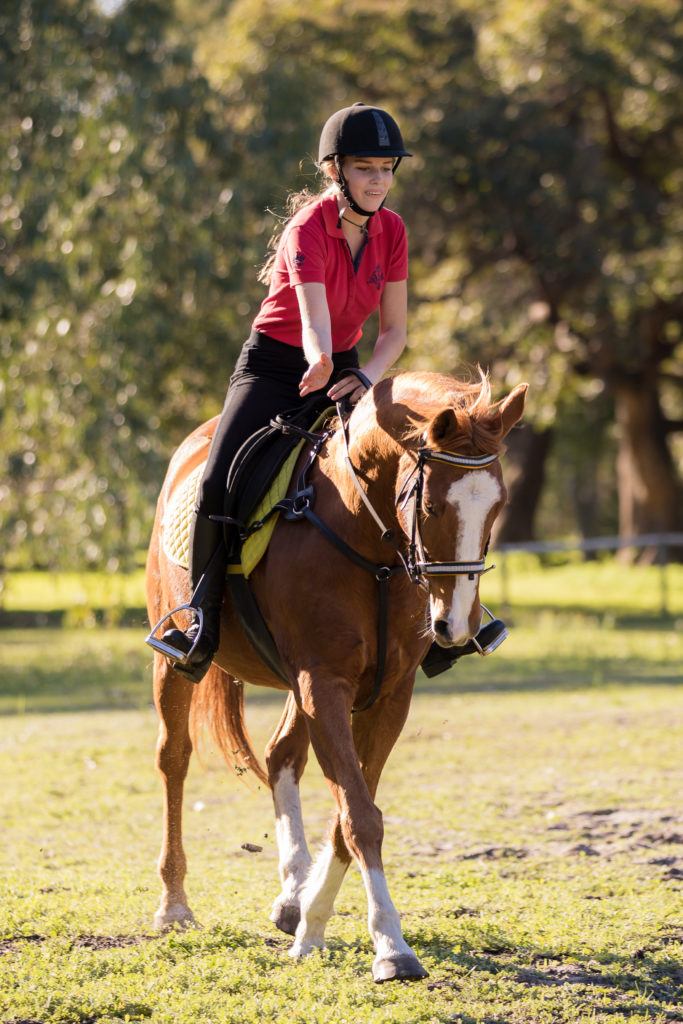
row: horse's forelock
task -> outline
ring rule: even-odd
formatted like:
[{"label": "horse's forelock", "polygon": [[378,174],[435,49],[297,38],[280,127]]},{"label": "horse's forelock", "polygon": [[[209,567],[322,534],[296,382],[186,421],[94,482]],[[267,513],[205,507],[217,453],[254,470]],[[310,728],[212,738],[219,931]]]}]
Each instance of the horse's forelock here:
[{"label": "horse's forelock", "polygon": [[[441,444],[443,449],[458,453],[497,454],[502,448],[501,426],[493,415],[495,407],[491,400],[491,387],[488,375],[478,368],[479,380],[459,382],[453,378],[431,373],[406,374],[402,383],[409,386],[405,396],[415,411],[410,417],[411,425],[407,433],[407,439],[415,439],[422,436],[427,425],[445,409],[451,409],[454,413],[452,429],[443,437]],[[394,395],[394,400],[399,400],[399,388]]]},{"label": "horse's forelock", "polygon": [[502,446],[502,428],[499,420],[490,416],[491,408],[487,405],[485,415],[476,404],[468,409],[454,409],[453,429],[441,438],[440,447],[444,450],[461,454],[479,455],[498,454]]}]

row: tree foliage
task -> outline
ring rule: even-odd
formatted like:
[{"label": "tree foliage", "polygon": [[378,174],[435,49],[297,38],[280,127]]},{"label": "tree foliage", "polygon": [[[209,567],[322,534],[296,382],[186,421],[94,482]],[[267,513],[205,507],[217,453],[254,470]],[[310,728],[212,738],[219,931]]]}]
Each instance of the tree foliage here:
[{"label": "tree foliage", "polygon": [[194,66],[190,50],[164,42],[167,20],[162,7],[146,0],[130,4],[111,20],[81,2],[27,0],[0,16],[2,114],[0,265],[4,281],[0,302],[0,341],[3,366],[2,525],[9,544],[33,563],[48,565],[67,559],[92,562],[121,558],[143,545],[163,463],[173,438],[179,440],[189,421],[203,415],[206,383],[213,375],[226,379],[235,349],[236,302],[243,268],[234,238],[240,236],[240,211],[232,201],[240,164],[235,158],[223,103]]},{"label": "tree foliage", "polygon": [[399,120],[414,157],[401,165],[391,202],[407,220],[411,249],[410,346],[404,362],[459,373],[476,361],[490,367],[497,388],[530,380],[532,429],[555,435],[554,445],[526,446],[548,454],[551,477],[542,499],[551,528],[572,529],[568,506],[584,529],[614,528],[618,500],[621,531],[681,528],[679,431],[683,420],[682,262],[683,20],[676,0],[547,0],[531,5],[517,0],[321,1],[304,9],[293,0],[214,0],[199,10],[183,0],[172,7],[132,0],[108,18],[94,2],[22,0],[0,16],[0,271],[0,364],[3,368],[1,517],[7,561],[37,564],[120,561],[144,545],[166,456],[188,428],[218,409],[235,354],[263,294],[254,274],[287,191],[312,183],[319,127],[332,110],[359,99],[387,106]]}]

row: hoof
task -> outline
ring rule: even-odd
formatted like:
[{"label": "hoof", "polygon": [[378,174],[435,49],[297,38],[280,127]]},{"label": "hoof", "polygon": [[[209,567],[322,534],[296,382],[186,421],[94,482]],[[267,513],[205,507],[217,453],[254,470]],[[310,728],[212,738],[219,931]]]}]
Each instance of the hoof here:
[{"label": "hoof", "polygon": [[270,919],[276,926],[281,931],[289,935],[295,936],[300,919],[300,911],[298,907],[293,905],[284,905],[274,909]]},{"label": "hoof", "polygon": [[401,980],[414,981],[421,980],[429,976],[428,972],[422,967],[416,957],[409,954],[402,954],[392,959],[384,958],[373,962],[373,982],[380,984],[388,981]]},{"label": "hoof", "polygon": [[154,920],[154,928],[158,931],[167,931],[177,927],[182,929],[196,926],[195,918],[191,910],[186,905],[180,904],[176,904],[164,909],[159,909],[155,915]]}]

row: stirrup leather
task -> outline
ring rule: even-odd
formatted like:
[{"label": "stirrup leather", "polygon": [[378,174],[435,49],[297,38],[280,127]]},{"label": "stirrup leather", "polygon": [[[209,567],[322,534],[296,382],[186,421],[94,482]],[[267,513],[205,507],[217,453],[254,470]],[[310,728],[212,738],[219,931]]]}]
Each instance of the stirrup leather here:
[{"label": "stirrup leather", "polygon": [[[188,664],[203,634],[204,622],[204,615],[201,607],[188,603],[171,610],[160,619],[150,632],[145,639],[145,643],[163,655],[182,665]],[[181,652],[155,635],[163,624],[177,613],[188,609],[194,614],[199,623],[199,629],[192,645],[187,652]]]}]

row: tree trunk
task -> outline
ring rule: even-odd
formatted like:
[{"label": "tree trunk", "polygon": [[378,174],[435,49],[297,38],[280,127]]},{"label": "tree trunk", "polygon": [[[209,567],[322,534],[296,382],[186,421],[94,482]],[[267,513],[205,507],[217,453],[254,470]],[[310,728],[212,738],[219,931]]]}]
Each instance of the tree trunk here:
[{"label": "tree trunk", "polygon": [[[619,431],[619,451],[617,461],[620,536],[626,537],[644,533],[676,532],[683,530],[682,498],[680,486],[667,440],[666,423],[660,406],[655,372],[636,375],[616,374],[609,383],[614,397],[616,418]],[[641,561],[650,562],[656,558],[656,549],[650,549],[641,555]],[[679,549],[676,553],[676,558],[682,558],[683,552]]]},{"label": "tree trunk", "polygon": [[534,536],[534,521],[545,479],[546,459],[551,446],[552,434],[550,429],[539,431],[525,423],[511,432],[506,439],[507,451],[505,458],[505,482],[508,492],[508,503],[495,524],[492,537],[493,546],[500,543],[516,543],[532,540]]}]

